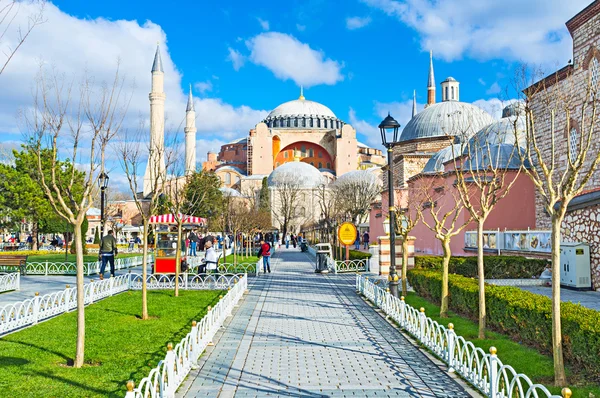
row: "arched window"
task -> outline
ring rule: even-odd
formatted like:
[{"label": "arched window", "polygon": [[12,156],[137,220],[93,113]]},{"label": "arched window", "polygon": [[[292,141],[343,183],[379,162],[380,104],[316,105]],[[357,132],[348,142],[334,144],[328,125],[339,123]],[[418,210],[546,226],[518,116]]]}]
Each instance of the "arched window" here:
[{"label": "arched window", "polygon": [[340,129],[338,128],[340,128],[340,124],[339,121],[336,121],[336,128]]},{"label": "arched window", "polygon": [[314,152],[313,149],[309,149],[308,151],[309,155],[307,156],[312,157],[314,156]]},{"label": "arched window", "polygon": [[448,86],[446,86],[445,89],[445,100],[448,100]]},{"label": "arched window", "polygon": [[240,181],[240,177],[237,175],[235,175],[234,178],[235,183],[238,183]]},{"label": "arched window", "polygon": [[284,158],[286,158],[287,160],[288,156],[288,151],[284,151]]},{"label": "arched window", "polygon": [[327,162],[326,167],[327,169],[331,169],[331,166],[329,162]]},{"label": "arched window", "polygon": [[455,98],[455,88],[453,87],[451,87],[451,99],[454,100]]},{"label": "arched window", "polygon": [[321,120],[319,119],[317,119],[317,127],[320,128],[321,126]]},{"label": "arched window", "polygon": [[287,122],[286,124],[289,129],[290,125],[290,120],[288,117]]},{"label": "arched window", "polygon": [[321,169],[322,167],[322,162],[319,162],[318,164],[318,168]]},{"label": "arched window", "polygon": [[310,127],[313,127],[313,119],[311,116],[310,121]]},{"label": "arched window", "polygon": [[599,86],[600,80],[600,63],[596,57],[595,56],[592,60],[590,68],[591,68],[591,91],[593,96],[594,94],[597,98],[598,96],[598,92],[600,88]]},{"label": "arched window", "polygon": [[306,127],[306,118],[302,118],[302,127]]},{"label": "arched window", "polygon": [[575,127],[574,127],[570,129],[569,138],[569,153],[571,161],[573,162],[576,158],[578,154],[579,137],[579,133]]},{"label": "arched window", "polygon": [[321,156],[323,156],[321,151],[318,151],[318,157],[321,158],[323,157]]},{"label": "arched window", "polygon": [[225,184],[229,185],[230,183],[231,185],[231,175],[230,173],[226,173],[225,176]]}]

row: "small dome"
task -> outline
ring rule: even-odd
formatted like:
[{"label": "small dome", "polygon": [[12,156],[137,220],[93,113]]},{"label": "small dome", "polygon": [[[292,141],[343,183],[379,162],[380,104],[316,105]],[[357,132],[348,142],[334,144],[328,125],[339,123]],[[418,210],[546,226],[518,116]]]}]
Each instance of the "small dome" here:
[{"label": "small dome", "polygon": [[346,173],[342,175],[335,181],[335,185],[339,186],[345,184],[354,184],[358,183],[379,184],[378,178],[372,171],[368,170],[355,170]]},{"label": "small dome", "polygon": [[219,189],[225,197],[235,197],[237,198],[242,197],[241,193],[238,191],[232,188],[224,187],[219,188]]},{"label": "small dome", "polygon": [[469,138],[484,127],[496,121],[491,115],[482,109],[474,105],[457,101],[446,101],[439,103],[433,104],[414,116],[404,128],[400,137],[401,142],[418,139],[451,136],[457,136],[461,141]]},{"label": "small dome", "polygon": [[523,148],[527,146],[526,139],[526,126],[524,116],[509,116],[501,119],[483,128],[473,136],[465,147],[465,154],[468,150],[472,152],[478,148],[486,148],[491,145],[502,144],[507,144],[514,145],[518,136],[518,145]]},{"label": "small dome", "polygon": [[522,101],[518,101],[511,104],[505,107],[502,112],[502,118],[505,118],[511,116],[520,116],[524,117],[525,105]]},{"label": "small dome", "polygon": [[439,173],[444,171],[444,163],[454,159],[456,157],[460,156],[462,149],[460,144],[454,144],[442,149],[433,155],[428,161],[421,172],[427,174],[432,174]]},{"label": "small dome", "polygon": [[[469,170],[473,171],[480,170],[486,170],[491,167],[495,169],[511,169],[518,170],[521,166],[521,156],[525,150],[512,144],[498,143],[500,144],[491,144],[483,150],[473,151],[465,161],[463,166],[464,170]],[[529,163],[525,158],[525,163],[526,167],[529,167]]]},{"label": "small dome", "polygon": [[297,161],[293,161],[284,164],[276,168],[269,176],[267,181],[269,187],[277,188],[278,186],[291,183],[296,185],[300,189],[314,189],[325,183],[324,178],[318,169],[308,163]]},{"label": "small dome", "polygon": [[450,76],[446,78],[442,83],[447,82],[454,82],[458,81],[454,78]]}]

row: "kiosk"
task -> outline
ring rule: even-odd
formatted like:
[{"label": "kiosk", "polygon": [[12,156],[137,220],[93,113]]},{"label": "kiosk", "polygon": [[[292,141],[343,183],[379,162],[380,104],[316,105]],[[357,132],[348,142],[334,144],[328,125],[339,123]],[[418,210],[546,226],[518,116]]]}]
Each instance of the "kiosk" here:
[{"label": "kiosk", "polygon": [[[177,270],[177,265],[176,261],[177,251],[181,250],[181,264],[186,264],[187,258],[185,239],[188,231],[191,227],[206,226],[206,219],[198,217],[183,215],[179,215],[177,218],[171,214],[152,216],[149,221],[155,227],[155,262],[153,268],[153,273],[158,274],[175,274]],[[183,220],[184,232],[182,232],[181,241],[177,243],[177,220]],[[181,274],[181,267],[179,271]]]}]

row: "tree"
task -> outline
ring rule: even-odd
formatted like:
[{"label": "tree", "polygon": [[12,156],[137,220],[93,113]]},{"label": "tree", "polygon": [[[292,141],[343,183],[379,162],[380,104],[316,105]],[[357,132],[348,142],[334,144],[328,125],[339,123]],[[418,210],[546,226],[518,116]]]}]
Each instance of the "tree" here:
[{"label": "tree", "polygon": [[[0,61],[0,74],[2,74],[16,53],[26,40],[35,27],[45,22],[44,15],[45,0],[30,0],[26,2],[15,0],[0,1],[0,43],[6,42],[8,43],[2,51],[5,57],[4,61]],[[27,17],[27,26],[17,26],[13,25],[18,14],[22,11],[23,6],[28,3],[34,6],[30,8],[31,12]],[[9,40],[5,40],[6,36],[14,34]]]},{"label": "tree", "polygon": [[99,245],[101,240],[100,239],[99,227],[95,228],[93,244],[95,245]]},{"label": "tree", "polygon": [[[495,124],[496,130],[488,128],[460,145],[460,153],[453,154],[454,172],[456,176],[456,185],[463,205],[477,225],[477,254],[479,294],[479,321],[478,338],[485,339],[486,317],[485,279],[483,248],[483,241],[484,223],[499,201],[506,197],[521,173],[522,167],[519,144],[523,142],[524,136],[524,120],[517,112],[513,118],[504,118]],[[518,111],[519,106],[512,106],[513,110]]]},{"label": "tree", "polygon": [[330,185],[322,184],[317,187],[316,192],[320,209],[320,218],[325,228],[325,235],[328,242],[334,247],[338,235],[334,233],[336,231],[338,223],[339,223],[341,210],[340,209],[339,199],[335,192]]},{"label": "tree", "polygon": [[592,75],[594,69],[593,65],[587,70],[582,68],[568,69],[564,77],[558,74],[539,80],[540,74],[524,65],[518,73],[517,82],[518,87],[524,95],[526,130],[526,147],[520,161],[530,163],[531,167],[524,170],[530,178],[537,190],[538,196],[551,220],[552,296],[552,338],[555,384],[560,387],[567,384],[563,356],[560,299],[560,257],[561,227],[569,204],[573,198],[582,193],[597,169],[600,161],[600,152],[598,148],[598,106],[600,99],[599,83]]},{"label": "tree", "polygon": [[346,215],[346,219],[356,224],[360,224],[366,220],[372,203],[381,191],[381,185],[379,180],[376,175],[367,170],[357,170],[341,176],[332,186],[334,193],[337,197],[337,200],[340,211]]},{"label": "tree", "polygon": [[284,237],[292,225],[301,215],[299,210],[303,193],[303,188],[296,175],[290,172],[279,174],[277,180],[273,181],[270,194],[272,214],[282,230]]},{"label": "tree", "polygon": [[[102,85],[99,90],[94,89],[91,79],[84,79],[78,88],[72,82],[68,82],[54,69],[49,73],[42,67],[36,82],[32,110],[24,116],[28,137],[28,147],[35,155],[40,185],[48,198],[54,211],[73,228],[76,256],[77,316],[77,337],[74,367],[79,368],[84,364],[85,334],[84,295],[84,248],[82,244],[82,225],[98,191],[98,176],[105,171],[105,152],[108,144],[114,135],[118,132],[126,112],[128,100],[123,101],[122,88],[122,80],[117,69],[114,81],[108,85]],[[80,162],[80,169],[73,167],[65,177],[59,171],[68,159]],[[83,185],[78,184],[80,173],[84,173]],[[64,159],[64,152],[70,152],[70,158]],[[80,195],[76,191],[82,187]]]},{"label": "tree", "polygon": [[264,177],[262,181],[261,189],[259,193],[259,207],[258,205],[259,210],[261,210],[266,212],[270,212],[270,194],[268,186],[268,178]]},{"label": "tree", "polygon": [[220,190],[221,182],[219,178],[214,172],[202,170],[193,173],[189,176],[184,195],[185,195],[184,211],[186,214],[206,218],[215,217],[218,211],[219,202],[222,198],[222,194]]}]

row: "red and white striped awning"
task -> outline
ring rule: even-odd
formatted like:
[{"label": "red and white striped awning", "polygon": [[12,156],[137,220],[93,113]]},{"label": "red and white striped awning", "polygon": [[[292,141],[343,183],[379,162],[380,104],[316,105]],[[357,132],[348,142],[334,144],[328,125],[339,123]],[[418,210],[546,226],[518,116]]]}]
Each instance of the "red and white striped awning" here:
[{"label": "red and white striped awning", "polygon": [[155,215],[150,217],[149,222],[152,224],[177,224],[177,220],[183,220],[183,224],[206,225],[206,219],[204,218],[193,216],[180,214],[176,218],[174,214],[165,214],[161,215]]}]

